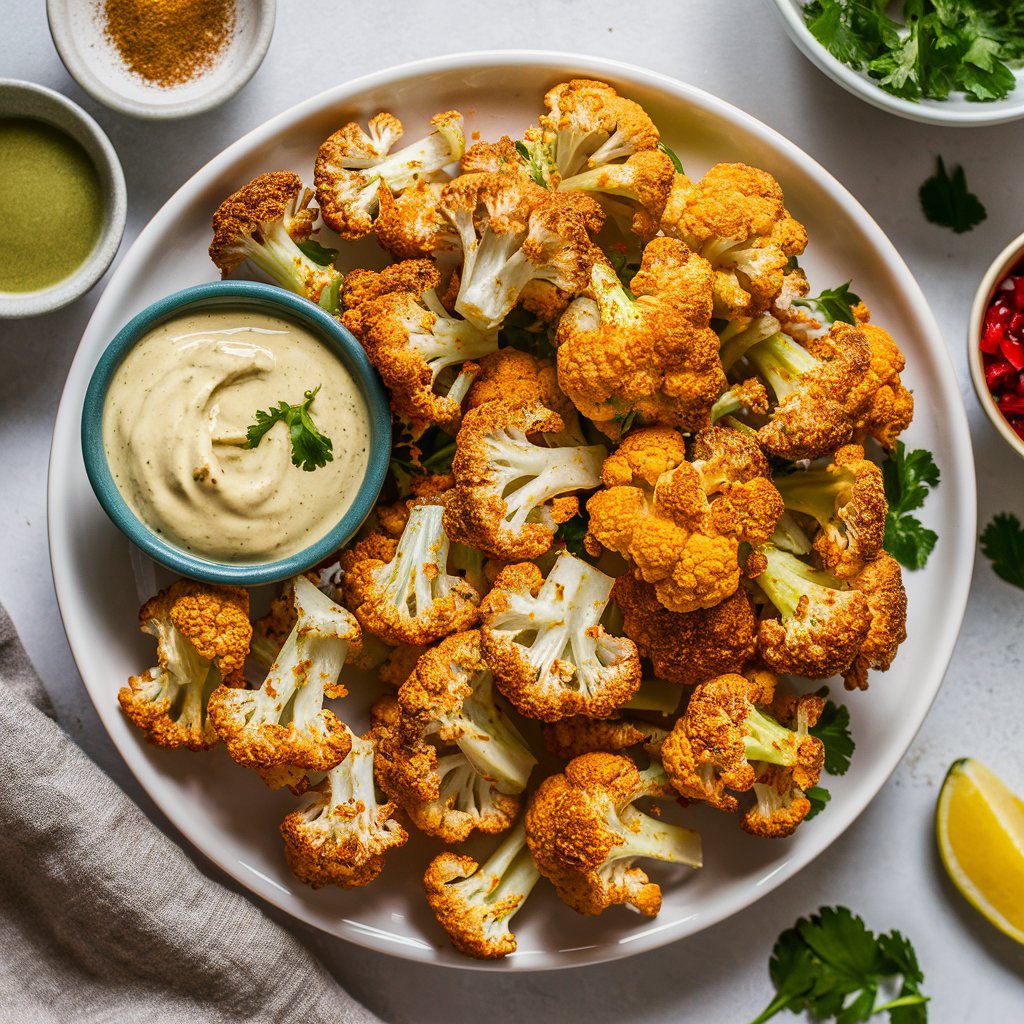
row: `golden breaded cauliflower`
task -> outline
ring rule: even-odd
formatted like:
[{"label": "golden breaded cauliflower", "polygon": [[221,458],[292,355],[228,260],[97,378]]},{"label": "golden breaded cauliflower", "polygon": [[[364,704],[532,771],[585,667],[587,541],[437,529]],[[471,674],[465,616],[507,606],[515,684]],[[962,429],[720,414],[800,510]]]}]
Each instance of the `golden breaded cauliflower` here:
[{"label": "golden breaded cauliflower", "polygon": [[242,674],[252,634],[249,618],[249,594],[243,587],[217,587],[181,579],[146,602],[139,611],[139,628],[157,639],[157,665],[130,680],[117,694],[125,715],[144,732],[149,743],[168,748],[206,749],[217,743],[218,736],[206,712],[210,695],[219,684],[234,688],[245,684]]},{"label": "golden breaded cauliflower", "polygon": [[330,771],[348,754],[352,743],[348,729],[331,711],[323,707],[323,698],[343,696],[346,691],[338,677],[351,648],[359,648],[360,628],[350,613],[324,595],[304,576],[293,578],[296,623],[259,690],[235,689],[221,684],[210,697],[209,714],[215,728],[235,762],[259,770],[269,786],[299,786],[307,771]]},{"label": "golden breaded cauliflower", "polygon": [[632,805],[639,797],[666,795],[670,790],[665,773],[657,760],[642,773],[628,757],[597,751],[577,757],[566,765],[563,772],[545,779],[530,802],[525,818],[527,843],[539,872],[553,884],[561,900],[581,914],[596,915],[615,904],[628,904],[650,918],[658,914],[661,904],[661,890],[634,861],[638,858],[649,858],[700,867],[702,863],[700,837],[696,832],[645,814]]},{"label": "golden breaded cauliflower", "polygon": [[601,229],[604,217],[599,204],[584,193],[552,193],[518,176],[492,173],[473,173],[458,177],[444,186],[440,206],[460,236],[463,259],[455,305],[456,311],[485,331],[499,327],[531,281],[547,281],[560,289],[575,293],[586,286],[593,257],[591,235]]},{"label": "golden breaded cauliflower", "polygon": [[571,518],[579,508],[575,497],[561,497],[598,487],[606,449],[600,446],[557,445],[552,447],[533,443],[530,436],[562,434],[565,425],[558,415],[537,403],[515,407],[502,402],[488,402],[466,413],[457,437],[457,448],[452,467],[456,485],[445,499],[444,527],[451,539],[480,550],[494,558],[508,560],[536,558],[551,548],[557,524]]},{"label": "golden breaded cauliflower", "polygon": [[447,571],[449,543],[443,524],[444,509],[439,503],[414,504],[393,555],[385,561],[371,553],[362,558],[357,552],[343,561],[342,588],[345,598],[363,629],[392,645],[409,644],[425,646],[444,636],[471,627],[478,618],[479,594],[467,581]]},{"label": "golden breaded cauliflower", "polygon": [[330,884],[346,888],[365,886],[376,879],[382,870],[387,852],[405,844],[408,838],[406,830],[393,818],[395,804],[378,800],[373,776],[373,749],[370,734],[361,738],[350,734],[351,753],[319,783],[308,790],[312,795],[301,808],[290,813],[280,826],[286,861],[297,878],[316,888]]},{"label": "golden breaded cauliflower", "polygon": [[584,716],[576,716],[544,725],[545,744],[550,753],[557,757],[567,761],[587,753],[602,751],[610,753],[622,753],[633,747],[642,747],[650,754],[657,755],[664,740],[668,734],[667,730],[657,725],[635,717],[622,717],[595,719]]},{"label": "golden breaded cauliflower", "polygon": [[864,449],[857,445],[847,445],[837,450],[832,463],[825,468],[809,469],[775,477],[775,483],[788,509],[809,518],[819,532],[813,544],[825,567],[839,579],[851,579],[881,552],[888,509],[881,471],[878,466],[865,458]]},{"label": "golden breaded cauliflower", "polygon": [[[728,442],[729,454],[693,463],[687,461],[685,444],[678,432],[661,426],[634,430],[605,462],[603,472],[604,488],[587,501],[589,517],[588,543],[593,551],[594,543],[625,556],[641,579],[654,585],[658,600],[670,611],[689,612],[713,607],[735,593],[740,581],[739,544],[763,542],[783,512],[782,500],[768,479],[755,475],[751,466],[758,467],[756,447],[737,433],[717,428],[705,438],[705,444],[722,445],[721,436],[740,439]],[[720,466],[732,458],[742,460],[726,475]]]},{"label": "golden breaded cauliflower", "polygon": [[386,385],[394,412],[420,433],[433,424],[455,427],[460,419],[462,403],[478,369],[472,361],[497,351],[497,332],[482,332],[469,322],[450,316],[440,303],[434,290],[440,282],[440,274],[426,261],[413,261],[429,265],[410,267],[408,275],[412,286],[407,290],[395,290],[360,304],[344,313],[341,321],[358,339]]},{"label": "golden breaded cauliflower", "polygon": [[622,613],[624,634],[635,642],[641,657],[650,658],[656,677],[682,685],[694,685],[728,672],[739,672],[753,657],[756,647],[757,620],[750,599],[742,588],[712,608],[683,613],[668,611],[657,598],[654,587],[631,572],[616,579],[611,596]]},{"label": "golden breaded cauliflower", "polygon": [[772,176],[765,171],[738,163],[715,164],[696,184],[683,174],[677,175],[666,204],[661,225],[667,235],[679,239],[710,262],[714,270],[714,316],[731,320],[754,316],[768,310],[781,290],[789,258],[801,254],[807,242],[806,230],[785,209],[782,190]]},{"label": "golden breaded cauliflower", "polygon": [[272,172],[258,176],[223,201],[212,216],[213,239],[209,248],[210,257],[225,279],[248,259],[281,287],[306,297],[333,312],[337,309],[337,298],[342,276],[332,265],[322,265],[309,258],[297,245],[309,239],[317,212],[308,208],[313,193],[304,187],[298,176],[290,172]]},{"label": "golden breaded cauliflower", "polygon": [[658,237],[646,246],[639,271],[631,281],[631,298],[612,267],[602,259],[595,260],[590,273],[591,297],[576,298],[562,317],[557,330],[559,386],[582,413],[609,436],[618,437],[623,420],[635,416],[640,423],[669,425],[692,431],[710,424],[711,408],[727,384],[719,359],[719,338],[711,329],[711,274],[707,263],[676,240]]},{"label": "golden breaded cauliflower", "polygon": [[865,598],[871,614],[871,623],[855,660],[843,677],[847,689],[867,689],[867,673],[869,669],[885,671],[889,668],[901,644],[906,638],[907,596],[903,585],[901,565],[892,557],[883,551],[851,580],[851,586]]},{"label": "golden breaded cauliflower", "polygon": [[517,949],[516,939],[509,926],[513,917],[522,907],[540,876],[526,847],[525,830],[520,822],[482,865],[467,855],[446,851],[434,858],[423,877],[428,903],[458,952],[480,959],[496,959],[513,952]]},{"label": "golden breaded cauliflower", "polygon": [[603,626],[613,579],[568,552],[560,553],[546,577],[533,563],[520,563],[503,569],[481,607],[483,650],[501,691],[524,716],[551,722],[581,714],[605,718],[628,701],[640,686],[641,672],[636,646],[630,640],[613,635]]},{"label": "golden breaded cauliflower", "polygon": [[314,177],[317,199],[325,223],[345,239],[358,239],[371,231],[379,208],[379,193],[385,187],[398,194],[423,179],[435,180],[447,165],[460,159],[465,149],[465,139],[461,115],[456,111],[447,111],[431,118],[432,133],[412,144],[391,152],[404,131],[401,122],[390,113],[380,113],[370,119],[366,132],[357,122],[349,122],[322,143],[317,154]]}]

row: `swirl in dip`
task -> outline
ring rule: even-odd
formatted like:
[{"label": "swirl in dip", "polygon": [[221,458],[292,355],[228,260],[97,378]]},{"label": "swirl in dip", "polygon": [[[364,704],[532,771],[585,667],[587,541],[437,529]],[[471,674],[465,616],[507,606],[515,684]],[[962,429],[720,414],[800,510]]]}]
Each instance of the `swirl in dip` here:
[{"label": "swirl in dip", "polygon": [[[311,331],[288,320],[249,309],[221,309],[197,311],[168,321],[148,333],[125,357],[110,383],[103,411],[103,439],[107,461],[118,489],[136,516],[169,542],[202,557],[230,563],[256,563],[277,560],[302,550],[331,531],[349,507],[367,470],[370,435],[368,412],[358,386],[337,356]],[[333,442],[333,461],[312,472],[292,465],[290,440],[285,423],[275,423],[256,449],[241,448],[257,410],[302,402],[305,391],[321,386],[309,411],[319,431]]]}]

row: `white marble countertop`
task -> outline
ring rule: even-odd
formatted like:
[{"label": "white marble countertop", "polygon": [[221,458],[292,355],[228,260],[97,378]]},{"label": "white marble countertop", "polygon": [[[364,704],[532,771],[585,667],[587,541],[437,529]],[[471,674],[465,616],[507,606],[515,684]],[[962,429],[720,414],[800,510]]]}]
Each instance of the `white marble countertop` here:
[{"label": "white marble countertop", "polygon": [[[281,0],[276,34],[263,67],[240,94],[216,111],[178,123],[139,122],[109,111],[86,97],[68,76],[51,44],[42,0],[27,5],[1,0],[0,76],[32,80],[57,89],[85,106],[107,131],[124,165],[129,195],[129,219],[122,253],[171,192],[229,142],[289,106],[343,80],[401,62],[447,52],[500,48],[574,50],[642,65],[713,92],[773,126],[823,164],[866,206],[906,259],[936,313],[956,368],[970,420],[978,471],[980,524],[1002,509],[1024,514],[1024,466],[989,426],[971,391],[965,356],[966,319],[977,283],[994,254],[1024,227],[1024,124],[981,129],[935,129],[896,118],[857,101],[820,74],[793,48],[768,4],[749,0],[653,0],[630,6],[615,0],[520,0],[515,5],[477,0],[422,0],[375,11],[338,0]],[[980,558],[959,643],[938,699],[909,752],[868,811],[816,862],[745,912],[699,935],[633,959],[567,972],[503,975],[435,969],[392,959],[295,927],[344,985],[389,1022],[541,1021],[740,1022],[753,1017],[769,1000],[768,955],[778,933],[822,904],[846,903],[878,931],[896,927],[912,938],[925,972],[933,1022],[980,1023],[1024,1021],[1024,951],[990,928],[951,890],[934,853],[932,813],[939,786],[952,759],[979,756],[1020,791],[1024,789],[1024,745],[1006,738],[1020,716],[1020,690],[1024,682],[1024,593],[1004,584]],[[0,592],[71,736],[166,828],[107,738],[80,682],[58,616],[48,564],[45,483],[53,418],[74,351],[104,282],[91,294],[58,314],[20,322],[0,321]],[[966,168],[970,184],[989,208],[988,220],[961,237],[924,221],[916,192],[939,155]]]}]

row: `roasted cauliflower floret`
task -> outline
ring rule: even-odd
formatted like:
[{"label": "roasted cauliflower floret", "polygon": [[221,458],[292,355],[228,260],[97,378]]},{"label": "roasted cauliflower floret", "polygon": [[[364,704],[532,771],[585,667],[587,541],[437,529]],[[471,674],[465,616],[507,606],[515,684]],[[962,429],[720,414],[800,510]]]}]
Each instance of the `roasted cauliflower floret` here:
[{"label": "roasted cauliflower floret", "polygon": [[544,101],[550,113],[541,116],[540,123],[548,149],[553,153],[558,178],[566,179],[587,169],[595,169],[624,160],[638,152],[656,149],[659,134],[651,119],[639,104],[621,96],[607,83],[584,79],[575,79],[555,86],[545,96]]},{"label": "roasted cauliflower floret", "polygon": [[235,762],[258,770],[270,786],[298,785],[307,771],[330,771],[348,754],[351,746],[350,732],[332,711],[323,707],[324,697],[343,696],[346,688],[337,681],[350,649],[359,646],[361,629],[350,613],[324,595],[303,575],[293,579],[296,622],[259,690],[237,689],[222,685],[213,692],[209,702],[209,714],[215,728]]},{"label": "roasted cauliflower floret", "polygon": [[518,812],[519,800],[536,760],[517,730],[494,701],[493,678],[482,656],[479,632],[469,631],[451,636],[426,652],[400,688],[395,703],[375,710],[378,737],[376,765],[378,778],[385,791],[403,807],[420,830],[452,842],[461,842],[474,828],[487,834],[506,830]]},{"label": "roasted cauliflower floret", "polygon": [[806,231],[785,209],[782,189],[769,173],[743,164],[734,163],[714,165],[696,184],[685,175],[677,175],[663,214],[662,227],[666,234],[679,239],[710,262],[714,270],[714,316],[730,319],[754,316],[767,310],[781,290],[788,260],[802,253],[807,241]]},{"label": "roasted cauliflower floret", "polygon": [[460,236],[463,257],[454,309],[485,331],[499,326],[531,281],[546,281],[565,291],[576,292],[586,286],[592,257],[591,233],[599,231],[604,219],[599,203],[582,193],[551,193],[519,177],[501,174],[478,173],[459,176],[444,187],[440,205]]},{"label": "roasted cauliflower floret", "polygon": [[444,508],[437,504],[418,504],[413,507],[393,555],[386,561],[374,556],[345,559],[342,585],[345,598],[363,629],[392,645],[404,644],[427,645],[444,636],[472,626],[477,620],[480,597],[475,589],[461,577],[449,574],[447,568],[449,543],[443,524]]},{"label": "roasted cauliflower floret", "polygon": [[758,430],[758,441],[767,452],[790,460],[811,459],[830,455],[839,447],[849,442],[871,399],[871,392],[862,385],[871,361],[870,347],[861,328],[842,323],[834,323],[827,338],[812,342],[821,359],[783,334],[777,333],[747,349],[746,357],[774,394],[776,403],[768,422]]},{"label": "roasted cauliflower floret", "polygon": [[323,142],[318,151],[314,173],[317,200],[325,223],[346,239],[358,238],[371,232],[379,206],[379,193],[386,187],[396,194],[422,180],[435,176],[447,165],[460,159],[466,147],[461,115],[453,110],[433,116],[431,120],[432,132],[424,138],[392,153],[403,132],[402,123],[390,113],[380,113],[370,119],[367,132],[356,122],[348,123]]},{"label": "roasted cauliflower floret", "polygon": [[598,752],[621,753],[633,747],[643,747],[649,754],[656,755],[668,733],[666,729],[641,719],[629,716],[601,719],[595,719],[584,716],[576,716],[544,725],[544,741],[550,753],[567,761],[587,753]]},{"label": "roasted cauliflower floret", "polygon": [[514,915],[520,910],[540,876],[527,849],[524,828],[520,822],[482,865],[467,855],[446,851],[434,858],[423,877],[427,899],[437,919],[459,952],[481,959],[500,958],[516,950],[516,939],[509,926]]},{"label": "roasted cauliflower floret", "polygon": [[525,817],[527,843],[540,874],[552,882],[561,900],[581,914],[595,915],[616,904],[628,904],[647,916],[655,916],[661,907],[661,890],[634,861],[638,858],[649,858],[700,867],[702,863],[700,840],[698,833],[645,814],[632,805],[639,797],[665,795],[671,791],[660,763],[656,761],[642,773],[628,757],[596,751],[573,759],[561,773],[545,779],[533,797]]},{"label": "roasted cauliflower floret", "polygon": [[505,347],[479,360],[480,371],[474,380],[466,399],[466,409],[473,409],[488,402],[497,401],[511,406],[524,407],[539,404],[556,413],[562,420],[564,426],[578,433],[575,408],[558,386],[556,369],[550,362],[538,359],[523,350]]},{"label": "roasted cauliflower floret", "polygon": [[304,187],[298,176],[290,172],[271,172],[255,178],[222,202],[212,217],[213,239],[209,248],[210,257],[226,279],[247,258],[281,287],[306,297],[332,312],[336,312],[342,275],[331,265],[324,266],[313,261],[297,245],[309,239],[317,214],[308,207],[313,193]]},{"label": "roasted cauliflower floret", "polygon": [[242,674],[251,639],[248,591],[239,587],[221,587],[180,580],[145,603],[139,611],[139,628],[157,639],[157,665],[129,680],[117,695],[124,714],[145,733],[147,741],[161,747],[203,750],[213,746],[219,738],[206,712],[210,695],[219,684],[232,687],[244,685]]},{"label": "roasted cauliflower floret", "polygon": [[817,784],[822,769],[823,753],[820,741],[808,736],[808,729],[816,725],[825,705],[824,699],[815,693],[809,695],[776,697],[771,709],[779,722],[793,730],[799,741],[797,760],[791,764],[779,764],[764,762],[757,763],[757,777],[752,789],[757,802],[747,809],[740,820],[741,827],[750,834],[768,838],[784,838],[790,836],[811,809],[805,791]]},{"label": "roasted cauliflower floret", "polygon": [[[900,375],[905,366],[905,358],[890,334],[877,325],[864,322],[858,324],[859,331],[867,340],[871,355],[867,373],[857,387],[868,396],[866,407],[854,424],[854,440],[859,443],[868,437],[873,438],[887,450],[894,449],[899,435],[909,426],[913,416],[914,405],[913,396],[901,382]],[[811,342],[811,351],[822,359],[831,354],[826,342]]]},{"label": "roasted cauliflower floret", "polygon": [[628,701],[642,682],[637,647],[630,640],[613,635],[603,626],[613,579],[565,551],[558,556],[546,579],[537,566],[526,562],[503,569],[482,606],[484,653],[502,693],[526,716],[550,722],[580,714],[604,718]]},{"label": "roasted cauliflower floret", "polygon": [[754,580],[781,617],[761,620],[758,632],[758,652],[765,665],[774,671],[818,679],[848,672],[860,652],[871,625],[872,613],[866,596],[826,572],[815,569],[794,555],[768,543],[757,553],[764,559],[765,569]]},{"label": "roasted cauliflower floret", "polygon": [[693,685],[725,673],[740,671],[754,655],[756,648],[757,620],[750,599],[742,588],[712,608],[685,613],[666,610],[657,598],[654,587],[631,572],[616,579],[611,596],[623,615],[623,631],[636,645],[641,656],[651,660],[657,678],[684,685]]},{"label": "roasted cauliflower floret", "polygon": [[826,568],[840,579],[851,579],[881,552],[888,508],[880,468],[864,457],[864,449],[856,445],[848,445],[839,449],[828,467],[795,472],[785,476],[777,476],[774,481],[788,509],[809,517],[820,531],[813,543]]},{"label": "roasted cauliflower floret", "polygon": [[768,706],[774,697],[772,680],[767,688],[762,683],[736,674],[726,674],[696,686],[685,711],[663,744],[661,754],[666,773],[675,789],[686,799],[706,802],[723,810],[732,811],[738,806],[735,796],[725,790],[747,792],[755,785],[761,765],[774,765],[792,769],[794,776],[808,788],[816,783],[823,765],[824,749],[820,739],[786,728],[760,708]]},{"label": "roasted cauliflower floret", "polygon": [[452,464],[456,484],[445,500],[444,526],[451,539],[476,548],[495,558],[507,560],[538,557],[551,547],[557,525],[577,512],[577,499],[558,497],[598,487],[605,450],[602,446],[545,446],[531,442],[531,435],[562,433],[565,425],[558,415],[538,404],[517,407],[489,401],[465,414],[457,439],[457,450]]},{"label": "roasted cauliflower floret", "polygon": [[378,800],[373,776],[373,746],[369,735],[361,738],[350,734],[351,752],[321,782],[311,788],[303,807],[290,813],[279,827],[284,841],[285,859],[296,877],[314,887],[332,884],[345,888],[364,886],[375,880],[382,870],[387,852],[405,844],[408,833],[393,817],[395,804]]},{"label": "roasted cauliflower floret", "polygon": [[868,669],[885,671],[890,667],[899,647],[906,638],[907,599],[902,580],[902,571],[898,561],[883,551],[851,581],[851,586],[865,598],[871,614],[871,623],[858,654],[849,670],[843,675],[847,689],[866,689]]},{"label": "roasted cauliflower floret", "polygon": [[709,425],[711,408],[727,383],[718,357],[719,339],[711,328],[711,276],[708,264],[675,239],[657,238],[646,246],[639,271],[632,279],[630,297],[613,268],[601,259],[595,261],[589,275],[591,296],[575,299],[558,324],[558,384],[580,411],[608,435],[618,437],[621,422],[632,414],[642,423],[677,426],[688,431]]},{"label": "roasted cauliflower floret", "polygon": [[[437,298],[435,290],[441,277],[428,261],[426,267],[409,269],[409,280],[418,282],[414,289],[391,292],[361,303],[343,315],[342,322],[358,339],[389,390],[393,411],[420,433],[432,424],[456,425],[461,417],[462,403],[478,369],[470,362],[497,351],[497,332],[483,332],[467,321],[450,316]],[[361,287],[371,288],[365,279]]]},{"label": "roasted cauliflower floret", "polygon": [[[739,543],[756,543],[769,537],[784,507],[772,484],[742,464],[725,476],[717,465],[706,474],[700,469],[707,461],[687,462],[683,437],[667,427],[635,429],[605,462],[602,475],[605,486],[586,503],[590,518],[587,542],[593,551],[597,544],[625,556],[641,579],[654,585],[658,600],[670,611],[687,612],[715,606],[733,594],[740,584]],[[756,447],[741,439],[729,447],[742,453],[742,459],[753,460]]]},{"label": "roasted cauliflower floret", "polygon": [[623,210],[633,233],[647,240],[658,233],[665,206],[676,175],[674,164],[668,154],[659,149],[649,149],[634,153],[623,163],[597,165],[560,181],[558,190],[577,190],[595,194],[601,198],[607,212],[614,216]]},{"label": "roasted cauliflower floret", "polygon": [[451,223],[440,208],[443,182],[419,180],[396,196],[387,186],[381,186],[378,192],[379,211],[374,223],[374,234],[380,245],[396,259],[403,260],[459,252],[460,240]]}]

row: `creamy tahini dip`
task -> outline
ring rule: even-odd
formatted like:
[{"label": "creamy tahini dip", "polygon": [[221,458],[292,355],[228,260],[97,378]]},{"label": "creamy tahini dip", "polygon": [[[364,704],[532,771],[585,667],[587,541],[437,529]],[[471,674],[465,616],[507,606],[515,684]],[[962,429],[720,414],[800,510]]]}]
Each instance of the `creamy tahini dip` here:
[{"label": "creamy tahini dip", "polygon": [[[268,561],[293,554],[327,534],[350,505],[368,466],[369,415],[354,380],[334,353],[308,330],[282,319],[252,311],[227,309],[186,315],[155,328],[128,353],[111,382],[104,407],[103,436],[108,464],[119,490],[137,516],[171,543],[211,559],[239,563]],[[304,392],[321,386],[309,411],[319,431],[333,442],[333,461],[311,472],[292,465],[288,430],[282,422],[274,425],[254,450],[239,447],[258,410],[303,402]]]}]

